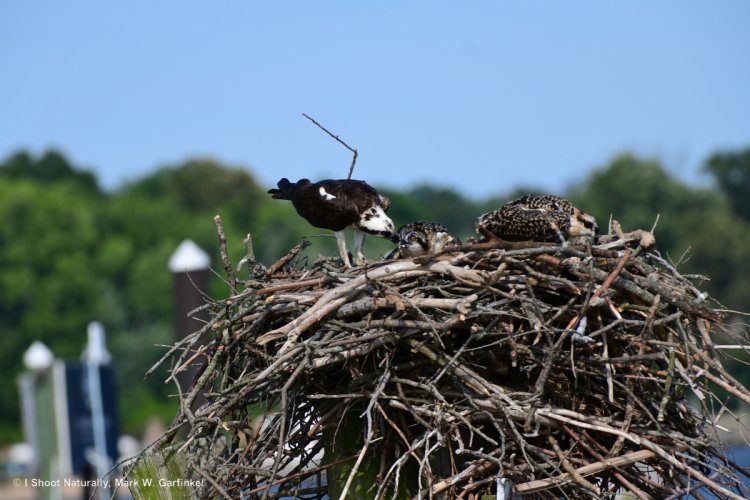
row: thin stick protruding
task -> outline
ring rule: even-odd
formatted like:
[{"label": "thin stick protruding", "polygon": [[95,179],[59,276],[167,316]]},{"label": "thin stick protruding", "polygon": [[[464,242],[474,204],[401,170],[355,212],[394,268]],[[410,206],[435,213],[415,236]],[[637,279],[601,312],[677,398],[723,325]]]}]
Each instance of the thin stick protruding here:
[{"label": "thin stick protruding", "polygon": [[325,132],[330,136],[349,150],[353,155],[347,178],[347,179],[351,179],[354,168],[357,160],[358,154],[357,149],[349,146],[346,142],[339,138],[339,136],[334,134],[327,129],[314,119],[305,113],[302,113],[302,115]]}]

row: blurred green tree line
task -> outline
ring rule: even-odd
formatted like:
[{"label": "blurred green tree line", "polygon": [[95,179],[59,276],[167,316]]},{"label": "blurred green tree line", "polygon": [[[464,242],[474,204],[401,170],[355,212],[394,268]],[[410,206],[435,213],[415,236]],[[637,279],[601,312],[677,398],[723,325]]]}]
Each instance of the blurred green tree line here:
[{"label": "blurred green tree line", "polygon": [[[74,166],[60,152],[50,151],[38,156],[19,151],[0,163],[0,362],[10,376],[0,382],[0,442],[21,440],[19,408],[15,377],[22,369],[21,355],[35,339],[45,342],[59,358],[78,358],[84,346],[86,326],[92,320],[103,321],[121,385],[120,402],[124,432],[138,433],[147,417],[158,414],[169,420],[175,413],[174,386],[164,384],[164,371],[144,380],[144,374],[173,340],[174,310],[171,275],[167,269],[167,259],[183,239],[190,238],[212,255],[216,273],[207,293],[218,298],[229,292],[219,263],[214,214],[221,214],[229,242],[230,257],[236,264],[244,255],[243,237],[252,232],[256,258],[269,266],[304,236],[313,241],[304,258],[315,260],[318,254],[335,255],[335,242],[329,232],[313,228],[295,214],[290,203],[273,202],[249,170],[204,158],[158,169],[154,173],[111,192],[102,191],[94,174]],[[750,150],[714,154],[702,168],[715,181],[711,187],[692,187],[669,174],[659,162],[624,154],[595,170],[582,182],[562,194],[596,217],[605,231],[610,215],[620,221],[625,231],[653,226],[659,214],[656,232],[658,248],[686,274],[699,274],[711,278],[699,285],[728,309],[750,311],[750,268],[746,265],[750,254]],[[427,184],[405,190],[381,189],[393,200],[390,214],[397,226],[420,219],[440,221],[463,239],[474,234],[473,224],[478,216],[531,189],[519,189],[482,200],[471,199],[451,189]],[[366,251],[372,259],[389,251],[393,245],[382,239],[368,238]]]}]

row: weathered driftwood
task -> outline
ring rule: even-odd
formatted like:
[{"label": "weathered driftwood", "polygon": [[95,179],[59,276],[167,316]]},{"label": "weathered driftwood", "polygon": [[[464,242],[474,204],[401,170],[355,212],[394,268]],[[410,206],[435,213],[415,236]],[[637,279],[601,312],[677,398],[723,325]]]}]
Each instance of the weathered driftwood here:
[{"label": "weathered driftwood", "polygon": [[[435,257],[372,263],[346,271],[327,258],[304,268],[296,265],[299,246],[266,270],[249,259],[253,275],[245,281],[236,276],[227,258],[224,264],[232,291],[228,298],[211,303],[212,319],[202,330],[178,344],[167,354],[176,355],[175,368],[200,359],[206,367],[191,387],[179,387],[182,408],[157,448],[172,442],[184,430],[179,446],[189,464],[214,480],[205,482],[202,495],[252,498],[325,494],[346,495],[375,498],[492,495],[500,479],[513,481],[515,493],[600,498],[627,491],[639,498],[680,496],[701,487],[721,497],[740,498],[749,495],[733,462],[724,452],[718,430],[712,424],[732,398],[750,402],[750,392],[723,369],[720,352],[713,348],[715,332],[721,328],[722,312],[710,306],[706,296],[652,249],[654,238],[646,231],[604,237],[601,245],[488,242],[470,244]],[[201,336],[211,338],[209,346],[196,357],[193,347]],[[206,396],[201,407],[192,408],[198,394]],[[719,398],[715,386],[729,394]]]}]

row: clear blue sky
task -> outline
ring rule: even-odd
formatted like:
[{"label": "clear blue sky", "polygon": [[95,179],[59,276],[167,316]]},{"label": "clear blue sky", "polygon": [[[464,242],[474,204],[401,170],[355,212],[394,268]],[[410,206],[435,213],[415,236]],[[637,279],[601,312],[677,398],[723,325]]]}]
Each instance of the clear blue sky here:
[{"label": "clear blue sky", "polygon": [[702,181],[697,169],[712,151],[750,146],[750,4],[747,0],[646,2],[552,1],[524,2],[336,2],[20,1],[0,2],[0,158],[24,147],[38,153],[51,146],[62,149],[75,163],[95,171],[107,189],[196,155],[252,169],[265,186],[282,177],[345,177],[352,156],[300,115],[307,112],[360,151],[355,177],[377,184],[402,188],[426,181],[457,188],[476,197],[501,193],[521,184],[559,193],[624,149],[662,160],[669,169],[691,182]]}]

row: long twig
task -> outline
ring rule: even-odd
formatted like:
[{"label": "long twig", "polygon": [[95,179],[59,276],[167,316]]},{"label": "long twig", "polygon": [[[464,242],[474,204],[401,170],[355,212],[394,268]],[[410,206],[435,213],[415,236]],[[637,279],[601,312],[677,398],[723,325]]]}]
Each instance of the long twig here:
[{"label": "long twig", "polygon": [[358,153],[357,149],[351,147],[345,142],[336,135],[331,132],[314,119],[308,115],[304,113],[301,114],[325,132],[330,136],[349,150],[353,154],[351,163],[348,174],[347,179],[351,179],[352,174],[357,160]]},{"label": "long twig", "polygon": [[[640,450],[617,457],[603,460],[575,469],[575,473],[580,476],[592,475],[609,469],[623,467],[638,462],[645,461],[654,457],[655,453],[649,450]],[[553,478],[532,481],[516,485],[513,490],[519,494],[526,494],[551,488],[574,479],[570,473],[565,473]]]},{"label": "long twig", "polygon": [[220,215],[217,215],[213,218],[215,223],[219,240],[220,254],[221,261],[229,281],[231,295],[235,295],[237,292],[237,281],[234,270],[229,260],[227,248],[227,241]]}]

